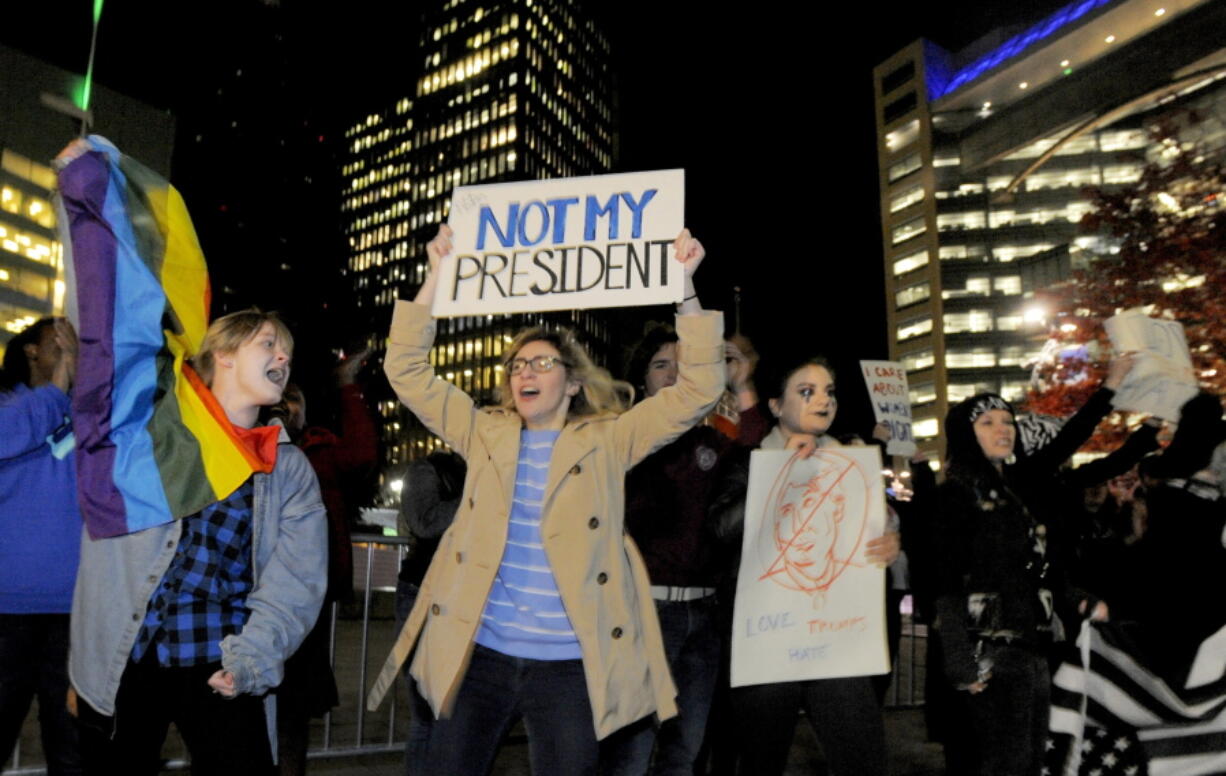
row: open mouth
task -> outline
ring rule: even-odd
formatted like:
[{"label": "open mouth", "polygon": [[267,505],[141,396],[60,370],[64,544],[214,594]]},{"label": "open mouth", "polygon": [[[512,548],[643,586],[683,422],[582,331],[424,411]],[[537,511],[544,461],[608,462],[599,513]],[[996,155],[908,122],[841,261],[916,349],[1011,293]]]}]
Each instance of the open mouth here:
[{"label": "open mouth", "polygon": [[523,387],[519,392],[521,397],[533,397],[538,396],[540,392],[539,388],[533,387]]},{"label": "open mouth", "polygon": [[279,386],[283,386],[286,378],[286,370],[279,368],[268,369],[266,373],[266,378],[270,381]]}]

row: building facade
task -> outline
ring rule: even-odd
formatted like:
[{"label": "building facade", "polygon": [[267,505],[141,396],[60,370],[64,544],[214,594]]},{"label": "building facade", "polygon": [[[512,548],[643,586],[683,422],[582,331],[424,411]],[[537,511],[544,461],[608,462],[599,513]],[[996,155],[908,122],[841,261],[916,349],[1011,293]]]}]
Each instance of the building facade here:
[{"label": "building facade", "polygon": [[1091,207],[1080,191],[1084,186],[1122,184],[1137,180],[1147,159],[1160,151],[1149,144],[1148,119],[1180,105],[1200,105],[1226,119],[1226,48],[1216,30],[1226,29],[1226,5],[1202,0],[1077,0],[1025,29],[997,31],[956,54],[919,39],[874,69],[880,189],[891,359],[903,362],[908,372],[915,433],[921,448],[938,457],[944,452],[940,424],[950,406],[978,392],[995,391],[1012,400],[1023,397],[1052,319],[1033,298],[1035,291],[1068,278],[1070,270],[1112,251],[1108,239],[1080,232],[1078,223]]},{"label": "building facade", "polygon": [[[80,123],[48,106],[48,101],[69,104],[82,78],[6,47],[0,47],[0,69],[5,82],[0,92],[0,353],[13,336],[42,317],[62,314],[64,295],[62,247],[57,238],[55,209],[51,202],[57,179],[49,161],[79,133]],[[94,121],[92,130],[104,135],[162,175],[169,175],[174,126],[172,116],[95,84],[90,105]]]},{"label": "building facade", "polygon": [[[612,83],[608,40],[575,0],[503,0],[481,3],[444,0],[424,14],[414,90],[382,109],[372,112],[345,130],[341,211],[349,247],[345,271],[360,325],[371,334],[371,346],[381,345],[398,292],[414,290],[426,276],[425,245],[447,219],[452,189],[458,185],[597,174],[612,170],[616,146],[612,123]],[[440,320],[432,360],[441,375],[481,401],[491,401],[504,347],[521,327],[542,323],[563,324],[576,329],[598,358],[608,358],[609,322],[598,313],[574,312],[532,315],[469,317]],[[427,454],[440,444],[392,399],[381,401],[388,463],[401,462]]]}]

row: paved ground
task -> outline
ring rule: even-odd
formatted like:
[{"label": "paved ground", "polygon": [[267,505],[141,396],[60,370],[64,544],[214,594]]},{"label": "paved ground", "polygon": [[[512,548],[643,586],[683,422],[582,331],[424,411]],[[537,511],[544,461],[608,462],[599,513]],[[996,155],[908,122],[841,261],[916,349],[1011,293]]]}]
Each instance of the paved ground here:
[{"label": "paved ground", "polygon": [[[355,776],[399,776],[404,772],[398,743],[404,740],[407,714],[402,694],[375,714],[360,712],[359,688],[370,685],[393,639],[393,625],[390,618],[390,596],[376,595],[363,659],[360,608],[351,613],[357,616],[338,620],[336,673],[341,691],[341,705],[328,722],[316,721],[313,725],[311,747],[319,756],[311,761],[311,774],[351,774]],[[904,638],[900,663],[901,674],[888,699],[905,706],[885,712],[891,776],[934,776],[943,773],[940,748],[925,742],[921,710],[905,705],[919,701],[919,689],[923,684],[922,663],[911,664],[911,639]],[[799,722],[787,774],[823,774],[825,770],[819,746],[806,722]],[[42,774],[42,755],[37,733],[36,710],[32,709],[22,733],[20,765],[15,769],[10,761],[5,776]],[[494,772],[502,776],[528,776],[527,747],[521,731],[515,731],[501,752]],[[180,769],[185,750],[173,731],[164,753]],[[922,637],[916,640],[918,655],[922,655]],[[355,749],[367,750],[355,755]]]}]

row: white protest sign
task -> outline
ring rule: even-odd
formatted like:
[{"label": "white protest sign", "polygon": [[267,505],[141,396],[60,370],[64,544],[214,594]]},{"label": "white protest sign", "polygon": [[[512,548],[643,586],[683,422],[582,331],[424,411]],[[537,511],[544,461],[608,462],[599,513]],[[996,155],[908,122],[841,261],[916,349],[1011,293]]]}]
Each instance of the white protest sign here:
[{"label": "white protest sign", "polygon": [[876,420],[889,426],[891,435],[887,445],[887,454],[908,457],[913,456],[917,449],[912,430],[912,419],[906,371],[899,362],[887,361],[862,360],[860,364]]},{"label": "white protest sign", "polygon": [[453,250],[441,263],[433,313],[439,317],[671,303],[683,300],[683,270],[675,260],[672,243],[684,226],[684,170],[660,171],[457,187],[453,194],[448,222],[453,231]]},{"label": "white protest sign", "polygon": [[1147,413],[1169,420],[1178,420],[1181,406],[1198,392],[1198,388],[1183,328],[1178,322],[1151,318],[1136,310],[1128,310],[1105,321],[1104,326],[1115,348],[1120,352],[1133,351],[1137,353],[1135,365],[1113,397],[1113,404],[1117,409]]},{"label": "white protest sign", "polygon": [[885,531],[885,510],[880,453],[875,447],[821,448],[810,458],[795,457],[791,451],[757,450],[751,456],[742,557],[735,601],[731,661],[731,686],[777,682],[878,674],[889,671],[884,599],[885,571],[864,561],[865,544]]}]

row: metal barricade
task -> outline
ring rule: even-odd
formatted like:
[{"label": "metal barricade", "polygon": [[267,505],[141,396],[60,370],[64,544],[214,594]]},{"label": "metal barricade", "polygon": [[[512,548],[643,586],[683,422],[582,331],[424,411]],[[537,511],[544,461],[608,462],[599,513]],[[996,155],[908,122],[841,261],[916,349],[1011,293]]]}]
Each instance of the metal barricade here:
[{"label": "metal barricade", "polygon": [[927,666],[926,662],[927,652],[928,626],[913,613],[911,596],[907,595],[901,602],[901,631],[898,652],[893,666],[891,683],[886,693],[885,704],[886,708],[909,708],[923,705]]}]

